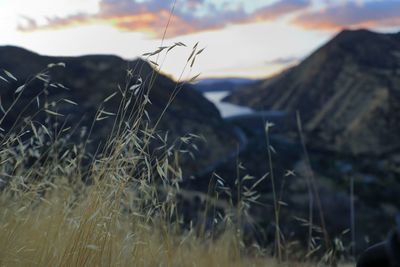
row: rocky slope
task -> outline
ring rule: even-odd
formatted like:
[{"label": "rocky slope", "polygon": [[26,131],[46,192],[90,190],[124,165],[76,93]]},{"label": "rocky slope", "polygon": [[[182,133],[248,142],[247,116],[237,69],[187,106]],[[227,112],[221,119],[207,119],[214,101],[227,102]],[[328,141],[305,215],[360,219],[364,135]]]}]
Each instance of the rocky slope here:
[{"label": "rocky slope", "polygon": [[400,143],[398,137],[400,133],[400,33],[394,34],[381,34],[363,30],[350,31],[345,30],[312,54],[300,64],[276,76],[253,85],[239,89],[225,100],[257,109],[278,110],[287,111],[290,129],[296,130],[295,116],[296,110],[300,112],[304,129],[311,145],[316,147],[355,155],[359,154],[380,155],[391,151],[400,148]]},{"label": "rocky slope", "polygon": [[[99,107],[103,105],[105,111],[109,113],[117,113],[122,96],[118,86],[123,90],[126,84],[127,68],[132,70],[132,80],[128,86],[139,82],[139,76],[142,81],[142,90],[147,90],[151,81],[153,68],[143,60],[127,61],[115,56],[99,55],[76,57],[52,57],[42,56],[20,48],[9,46],[0,47],[0,75],[8,81],[0,80],[0,92],[2,109],[6,110],[12,107],[6,117],[1,123],[1,127],[7,131],[18,119],[20,115],[22,119],[35,114],[39,108],[46,108],[65,116],[53,116],[58,125],[66,124],[65,127],[78,125],[90,128]],[[211,163],[230,153],[236,139],[230,127],[223,122],[217,109],[199,93],[184,85],[161,120],[158,129],[161,132],[169,131],[169,140],[173,140],[190,133],[204,136],[207,142],[197,141],[199,152],[193,151],[197,159],[192,159],[188,156],[183,158],[185,171],[187,175],[195,173]],[[165,76],[158,73],[149,95],[150,103],[146,106],[150,119],[150,124],[155,124],[171,96],[173,90],[176,86],[176,82]],[[91,149],[94,150],[99,144],[104,143],[106,138],[110,133],[114,122],[113,117],[96,122],[92,135]],[[36,79],[25,88],[14,107],[12,103],[20,93],[15,90],[50,64],[59,62],[65,63],[65,67],[59,66],[51,68],[47,73],[49,82],[44,82]],[[42,112],[34,119],[45,125],[47,115]],[[115,93],[114,97],[103,104],[105,98]],[[37,102],[35,97],[39,92],[43,92]],[[78,135],[74,137],[77,142],[82,141]],[[66,90],[57,84],[60,83],[70,90]],[[10,72],[16,79],[8,75],[4,70]],[[130,105],[131,110],[137,108],[134,104]],[[72,105],[69,100],[78,104]],[[135,95],[131,102],[135,102]]]}]

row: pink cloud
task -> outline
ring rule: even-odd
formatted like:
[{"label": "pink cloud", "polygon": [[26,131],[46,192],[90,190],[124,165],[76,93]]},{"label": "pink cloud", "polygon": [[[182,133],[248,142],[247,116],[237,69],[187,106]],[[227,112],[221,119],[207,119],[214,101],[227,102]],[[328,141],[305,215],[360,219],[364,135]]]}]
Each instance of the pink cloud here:
[{"label": "pink cloud", "polygon": [[311,5],[310,1],[306,0],[288,0],[284,1],[279,1],[271,5],[258,10],[255,13],[256,18],[260,20],[270,20],[275,19],[290,13],[305,9]]},{"label": "pink cloud", "polygon": [[331,7],[321,10],[313,12],[308,12],[301,15],[294,19],[293,23],[307,29],[326,30],[330,30],[334,31],[345,28],[368,28],[385,27],[400,26],[400,1],[375,1],[373,2],[365,2],[364,4],[348,3],[341,5]]}]

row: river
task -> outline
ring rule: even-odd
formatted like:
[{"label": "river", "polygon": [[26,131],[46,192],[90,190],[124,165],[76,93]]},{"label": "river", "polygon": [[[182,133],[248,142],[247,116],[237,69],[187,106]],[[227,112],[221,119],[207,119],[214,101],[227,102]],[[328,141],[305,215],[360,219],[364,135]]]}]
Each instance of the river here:
[{"label": "river", "polygon": [[224,102],[222,102],[222,99],[231,93],[228,91],[220,91],[218,92],[210,92],[204,93],[204,96],[216,106],[220,112],[222,118],[226,119],[230,117],[238,116],[243,115],[249,115],[254,113],[255,112],[253,109],[246,107],[233,104]]}]

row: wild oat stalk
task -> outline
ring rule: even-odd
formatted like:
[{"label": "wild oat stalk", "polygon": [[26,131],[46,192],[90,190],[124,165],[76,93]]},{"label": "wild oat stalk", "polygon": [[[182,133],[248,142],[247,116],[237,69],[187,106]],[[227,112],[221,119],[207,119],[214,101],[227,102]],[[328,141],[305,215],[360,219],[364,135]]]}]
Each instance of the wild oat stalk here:
[{"label": "wild oat stalk", "polygon": [[282,250],[280,224],[279,206],[278,200],[275,180],[273,167],[272,160],[272,147],[270,143],[270,137],[269,135],[271,127],[275,124],[268,122],[266,122],[265,126],[265,130],[267,146],[268,160],[268,164],[270,172],[271,185],[272,187],[273,199],[275,223],[275,247],[277,251],[277,258],[279,263],[282,262]]}]

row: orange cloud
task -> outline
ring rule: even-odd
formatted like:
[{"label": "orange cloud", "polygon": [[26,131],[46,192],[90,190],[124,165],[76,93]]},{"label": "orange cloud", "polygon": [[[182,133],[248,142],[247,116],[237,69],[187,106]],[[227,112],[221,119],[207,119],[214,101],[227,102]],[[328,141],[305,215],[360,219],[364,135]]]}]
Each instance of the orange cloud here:
[{"label": "orange cloud", "polygon": [[[99,12],[95,14],[80,13],[64,17],[58,17],[48,18],[45,24],[39,25],[36,21],[25,17],[26,23],[18,25],[18,30],[27,32],[50,29],[57,29],[93,23],[105,23],[110,24],[119,29],[126,31],[131,31],[136,32],[140,31],[147,32],[156,37],[161,37],[164,29],[170,17],[170,1],[149,0],[142,2],[137,2],[134,0],[101,0],[99,4]],[[206,5],[204,0],[190,0],[178,1],[175,11],[171,18],[171,22],[168,29],[168,37],[173,37],[201,31],[219,29],[224,27],[229,24],[238,24],[276,19],[298,10],[306,8],[310,4],[310,0],[281,0],[271,5],[265,6],[250,13],[246,13],[242,7],[235,10],[219,10],[214,6]],[[201,15],[195,13],[205,8],[209,8],[208,13]]]},{"label": "orange cloud", "polygon": [[[163,33],[163,30],[167,24],[170,16],[170,12],[163,10],[157,13],[144,13],[134,16],[127,16],[115,17],[111,19],[107,19],[117,28],[125,31],[136,32],[147,32],[157,37],[161,37]],[[172,23],[170,25],[168,29],[168,37],[178,36],[185,34],[189,32],[193,32],[197,31],[196,26],[185,21],[178,16],[172,15],[171,19]]]}]

